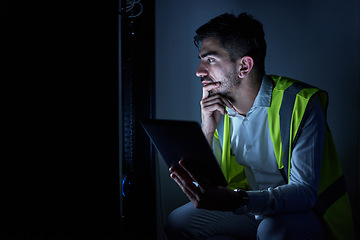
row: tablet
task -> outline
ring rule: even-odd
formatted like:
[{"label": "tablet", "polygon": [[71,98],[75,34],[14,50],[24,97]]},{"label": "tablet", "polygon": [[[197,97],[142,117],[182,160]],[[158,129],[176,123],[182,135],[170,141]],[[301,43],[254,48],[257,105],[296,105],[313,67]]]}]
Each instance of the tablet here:
[{"label": "tablet", "polygon": [[154,119],[142,121],[142,125],[154,145],[169,168],[174,167],[182,169],[179,165],[179,160],[183,159],[186,166],[193,175],[200,183],[204,183],[215,186],[227,186],[227,182],[215,157],[202,131],[200,126],[197,122],[187,121],[163,120],[157,120]]}]

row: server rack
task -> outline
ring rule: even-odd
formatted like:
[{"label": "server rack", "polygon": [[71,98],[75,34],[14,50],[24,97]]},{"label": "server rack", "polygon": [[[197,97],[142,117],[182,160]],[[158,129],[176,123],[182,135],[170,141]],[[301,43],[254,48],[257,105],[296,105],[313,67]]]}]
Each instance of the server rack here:
[{"label": "server rack", "polygon": [[[140,122],[143,119],[153,118],[155,113],[155,5],[154,1],[127,0],[121,0],[120,5],[120,31],[121,93],[121,140],[122,144],[121,149],[120,176],[121,187],[120,206],[122,225],[122,233],[129,239],[156,239],[156,196],[154,151],[148,138],[142,128]],[[138,229],[143,229],[146,227],[146,232]]]}]

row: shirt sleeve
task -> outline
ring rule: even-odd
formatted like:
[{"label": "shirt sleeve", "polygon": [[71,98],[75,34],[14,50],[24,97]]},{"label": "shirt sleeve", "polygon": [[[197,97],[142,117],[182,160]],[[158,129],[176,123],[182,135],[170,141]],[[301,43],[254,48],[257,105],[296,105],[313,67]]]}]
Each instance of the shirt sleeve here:
[{"label": "shirt sleeve", "polygon": [[318,195],[318,187],[320,172],[324,139],[326,119],[321,104],[319,96],[314,96],[304,117],[304,124],[297,142],[293,150],[292,154],[290,176],[289,183],[273,188],[269,188],[264,190],[254,191],[248,191],[249,200],[247,205],[245,211],[256,215],[260,218],[280,213],[289,212],[294,212],[306,210],[310,210],[316,202]]}]

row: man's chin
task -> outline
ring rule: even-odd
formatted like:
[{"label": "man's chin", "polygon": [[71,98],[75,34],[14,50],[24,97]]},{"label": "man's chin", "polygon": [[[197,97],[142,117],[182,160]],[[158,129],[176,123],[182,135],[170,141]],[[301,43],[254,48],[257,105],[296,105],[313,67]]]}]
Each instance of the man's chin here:
[{"label": "man's chin", "polygon": [[216,90],[213,90],[209,91],[209,96],[213,96],[217,94],[222,94],[218,91]]},{"label": "man's chin", "polygon": [[228,96],[228,92],[225,92],[218,89],[214,89],[214,90],[209,91],[209,96],[212,96],[218,94],[224,97],[227,97]]}]

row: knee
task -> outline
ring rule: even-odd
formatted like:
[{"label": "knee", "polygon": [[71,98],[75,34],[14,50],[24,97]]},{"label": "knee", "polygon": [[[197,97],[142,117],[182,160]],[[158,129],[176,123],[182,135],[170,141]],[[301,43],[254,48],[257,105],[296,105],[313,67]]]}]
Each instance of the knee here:
[{"label": "knee", "polygon": [[166,222],[164,230],[166,235],[168,239],[174,240],[191,239],[186,237],[188,234],[187,235],[187,231],[192,228],[189,225],[189,220],[186,215],[183,208],[181,207],[177,209],[176,209],[172,212],[169,215]]},{"label": "knee", "polygon": [[260,224],[257,231],[257,238],[261,240],[264,239],[268,240],[275,239],[305,239],[307,240],[314,239],[318,240],[323,238],[322,233],[322,227],[320,222],[315,215],[311,212],[306,212],[302,213],[286,214],[281,214],[276,216],[265,218]]},{"label": "knee", "polygon": [[174,211],[170,213],[167,219],[164,230],[166,235],[168,239],[175,239],[175,235],[176,237],[180,231],[180,227],[177,220],[179,218],[175,215],[177,215]]},{"label": "knee", "polygon": [[257,238],[258,240],[269,239],[287,239],[288,231],[288,229],[277,219],[272,217],[268,217],[261,222],[257,230]]}]

